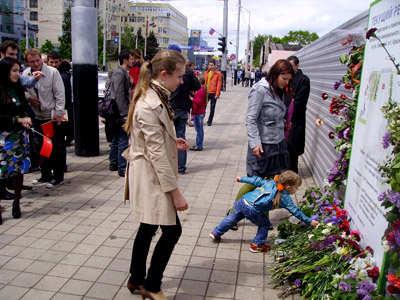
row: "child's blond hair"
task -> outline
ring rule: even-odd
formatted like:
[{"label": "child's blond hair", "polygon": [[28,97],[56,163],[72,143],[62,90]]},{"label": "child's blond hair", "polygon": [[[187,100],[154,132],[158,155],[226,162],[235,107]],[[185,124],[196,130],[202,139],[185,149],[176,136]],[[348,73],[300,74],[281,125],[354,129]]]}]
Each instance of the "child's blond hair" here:
[{"label": "child's blond hair", "polygon": [[284,187],[289,186],[298,185],[296,184],[301,185],[302,183],[301,177],[296,173],[292,171],[288,170],[283,172],[279,175],[279,177],[277,183],[280,184],[282,184]]}]

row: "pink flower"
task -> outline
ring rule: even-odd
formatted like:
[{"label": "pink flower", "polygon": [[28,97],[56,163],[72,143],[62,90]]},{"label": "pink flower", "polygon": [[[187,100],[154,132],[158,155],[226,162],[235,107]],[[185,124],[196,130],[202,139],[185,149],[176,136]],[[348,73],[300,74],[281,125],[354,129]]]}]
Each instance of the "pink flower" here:
[{"label": "pink flower", "polygon": [[322,119],[317,119],[316,118],[315,123],[317,126],[322,126],[324,123]]},{"label": "pink flower", "polygon": [[360,237],[360,233],[358,231],[354,230],[350,232],[350,235],[356,238],[357,241],[359,242],[361,238]]}]

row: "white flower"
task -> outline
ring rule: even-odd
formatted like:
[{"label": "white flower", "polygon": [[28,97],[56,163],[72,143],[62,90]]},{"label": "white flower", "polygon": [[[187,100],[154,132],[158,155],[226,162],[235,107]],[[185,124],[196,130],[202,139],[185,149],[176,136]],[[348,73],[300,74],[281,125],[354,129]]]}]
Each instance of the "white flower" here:
[{"label": "white flower", "polygon": [[384,240],[382,243],[384,251],[384,252],[388,252],[390,250],[390,246],[388,244],[387,240]]},{"label": "white flower", "polygon": [[326,300],[331,300],[332,299],[328,294],[324,294],[323,298],[321,299]]},{"label": "white flower", "polygon": [[326,226],[331,227],[333,226],[333,223],[332,222],[328,222],[326,225]]},{"label": "white flower", "polygon": [[308,236],[309,240],[313,239],[311,238],[314,237],[314,234],[309,234]]},{"label": "white flower", "polygon": [[327,229],[322,230],[322,234],[327,235],[330,233],[330,229],[326,228]]}]

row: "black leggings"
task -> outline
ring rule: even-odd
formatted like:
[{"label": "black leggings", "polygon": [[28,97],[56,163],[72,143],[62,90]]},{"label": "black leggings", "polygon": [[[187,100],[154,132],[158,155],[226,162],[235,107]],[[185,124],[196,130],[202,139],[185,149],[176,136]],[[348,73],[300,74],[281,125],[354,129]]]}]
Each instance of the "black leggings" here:
[{"label": "black leggings", "polygon": [[[135,286],[144,285],[145,289],[151,292],[156,293],[160,291],[164,271],[166,267],[176,243],[177,243],[182,232],[182,228],[178,216],[176,216],[176,225],[172,225],[168,226],[164,225],[153,225],[141,223],[135,239],[133,246],[130,272],[131,276],[129,280]],[[146,277],[146,263],[151,241],[159,227],[161,227],[162,235],[156,245]]]}]

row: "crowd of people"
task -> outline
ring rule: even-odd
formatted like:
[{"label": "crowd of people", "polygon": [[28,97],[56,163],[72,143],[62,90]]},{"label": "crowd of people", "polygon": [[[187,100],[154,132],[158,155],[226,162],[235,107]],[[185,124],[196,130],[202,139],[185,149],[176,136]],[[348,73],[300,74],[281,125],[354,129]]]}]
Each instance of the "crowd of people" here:
[{"label": "crowd of people", "polygon": [[[207,105],[210,109],[207,125],[212,126],[217,102],[221,95],[222,74],[217,69],[215,60],[208,61],[208,69],[199,79],[193,71],[193,64],[187,63],[178,45],[170,45],[167,50],[162,50],[150,60],[144,60],[140,49],[121,51],[118,58],[119,66],[109,74],[109,86],[116,113],[105,120],[110,136],[111,146],[109,158],[109,169],[125,179],[124,200],[130,202],[135,220],[140,223],[133,245],[129,279],[127,287],[131,293],[139,292],[143,299],[167,299],[161,289],[163,274],[174,248],[182,232],[182,228],[177,212],[187,210],[188,203],[178,186],[178,175],[186,172],[187,150],[200,151],[204,149],[204,121]],[[271,224],[268,215],[269,210],[276,208],[285,208],[299,219],[312,226],[319,224],[305,216],[299,208],[295,206],[290,196],[296,192],[301,183],[298,173],[298,156],[304,152],[306,106],[310,90],[310,81],[299,68],[299,61],[296,56],[276,61],[267,74],[253,74],[248,69],[237,76],[250,86],[246,124],[248,139],[248,150],[246,162],[246,177],[238,177],[235,181],[244,183],[229,214],[209,235],[217,242],[228,229],[237,229],[237,224],[244,217],[259,227],[257,233],[250,245],[250,252],[265,252],[269,250],[266,241]],[[42,183],[51,189],[60,185],[64,182],[64,173],[67,169],[66,148],[74,140],[72,96],[69,70],[71,66],[54,51],[48,53],[45,64],[39,49],[28,49],[23,55],[28,66],[21,75],[21,64],[17,61],[18,47],[14,42],[3,42],[1,49],[0,74],[0,193],[2,199],[13,199],[12,214],[14,218],[21,218],[20,202],[22,189],[31,188],[23,185],[23,175],[31,171],[29,136],[32,127],[38,133],[47,135],[45,128],[51,123],[53,150],[50,156],[44,158],[40,168],[41,177],[34,180],[33,185]],[[190,148],[185,136],[187,123],[192,112],[195,126],[197,143]],[[151,241],[159,227],[162,233],[153,252],[148,269],[146,263]],[[288,107],[292,105],[295,110],[288,123]],[[70,121],[62,122],[66,110]],[[14,194],[10,193],[6,188],[13,188]]]}]

